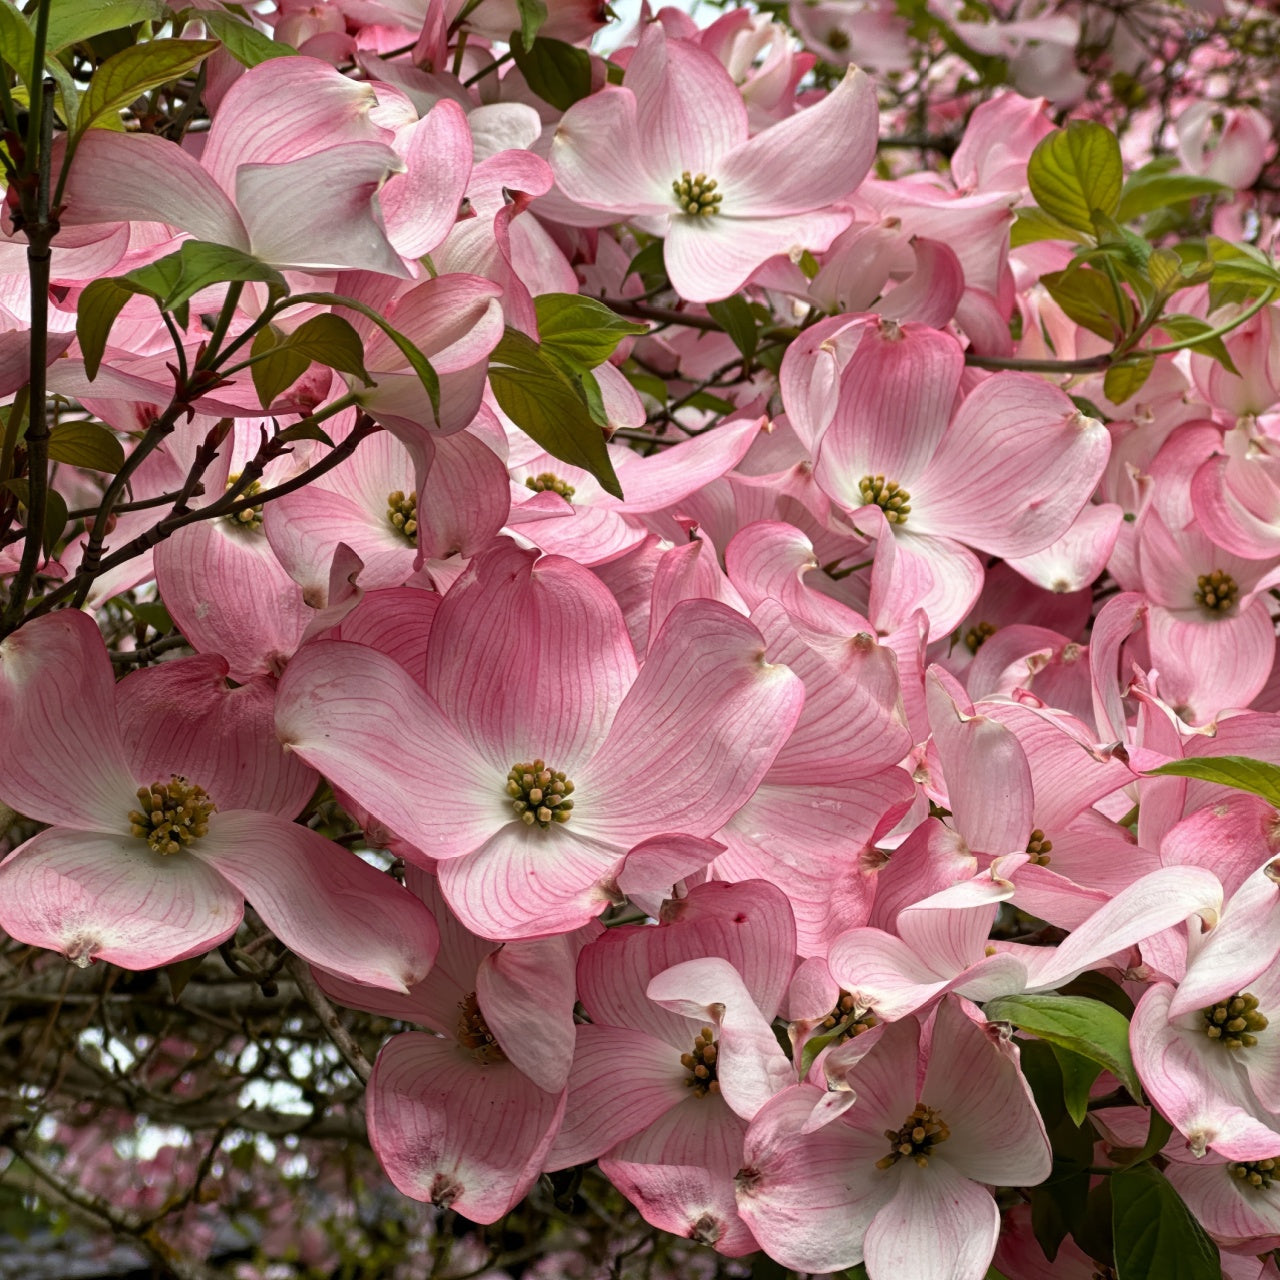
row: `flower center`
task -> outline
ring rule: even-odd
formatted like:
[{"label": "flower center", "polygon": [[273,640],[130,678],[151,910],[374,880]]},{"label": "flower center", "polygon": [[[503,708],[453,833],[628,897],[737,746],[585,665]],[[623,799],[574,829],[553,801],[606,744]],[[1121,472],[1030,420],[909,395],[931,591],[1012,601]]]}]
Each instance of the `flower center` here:
[{"label": "flower center", "polygon": [[816,1034],[826,1034],[833,1031],[838,1027],[844,1027],[835,1043],[843,1043],[869,1030],[877,1024],[878,1020],[869,1008],[860,1007],[854,997],[849,992],[841,990],[838,1001],[832,1010],[815,1029]]},{"label": "flower center", "polygon": [[718,212],[723,197],[716,189],[718,185],[717,180],[709,179],[703,172],[692,176],[688,170],[682,172],[681,178],[672,181],[672,188],[682,212],[694,216],[708,217]]},{"label": "flower center", "polygon": [[690,1073],[685,1083],[697,1097],[703,1097],[710,1093],[718,1094],[720,1090],[717,1075],[718,1042],[713,1039],[714,1033],[711,1027],[703,1027],[694,1041],[692,1051],[681,1055],[681,1063]]},{"label": "flower center", "polygon": [[1232,1162],[1227,1165],[1228,1172],[1235,1178],[1254,1189],[1266,1191],[1270,1190],[1276,1177],[1277,1160],[1269,1158],[1264,1160],[1244,1162]]},{"label": "flower center", "polygon": [[387,499],[387,518],[392,527],[409,542],[416,544],[416,536],[418,528],[416,517],[417,498],[416,494],[407,495],[402,491],[397,490],[390,493]]},{"label": "flower center", "polygon": [[1237,603],[1239,596],[1239,587],[1232,575],[1222,570],[1216,569],[1206,575],[1200,575],[1197,580],[1196,602],[1210,614],[1225,614]]},{"label": "flower center", "polygon": [[565,773],[549,769],[543,760],[538,759],[530,763],[518,763],[510,769],[506,784],[506,792],[511,797],[515,812],[526,825],[538,825],[545,830],[554,822],[563,824],[569,821],[574,803],[570,797],[574,790],[574,784],[566,778]]},{"label": "flower center", "polygon": [[487,1024],[480,1010],[476,993],[471,991],[457,1006],[460,1012],[456,1032],[458,1041],[465,1048],[469,1049],[480,1062],[488,1064],[504,1062],[507,1058]]},{"label": "flower center", "polygon": [[967,631],[964,637],[964,642],[971,654],[976,654],[988,638],[996,633],[998,627],[983,620]]},{"label": "flower center", "polygon": [[[262,505],[255,505],[224,516],[225,520],[234,527],[258,531],[262,526]],[[256,496],[260,492],[262,487],[259,481],[253,480],[240,496],[240,498]],[[236,473],[228,476],[227,489],[232,489],[240,480],[242,474]]]},{"label": "flower center", "polygon": [[1047,838],[1041,829],[1035,827],[1030,835],[1026,850],[1032,864],[1037,865],[1047,865],[1050,861],[1049,855],[1053,847],[1052,841]]},{"label": "flower center", "polygon": [[895,524],[905,524],[911,509],[909,505],[910,494],[895,481],[886,482],[884,475],[866,475],[859,482],[859,489],[864,505],[877,505],[883,510],[888,521]]},{"label": "flower center", "polygon": [[168,783],[157,782],[150,787],[140,787],[136,793],[140,808],[128,812],[132,835],[146,841],[155,852],[165,855],[175,854],[188,844],[207,834],[209,817],[216,807],[202,788],[174,774]]},{"label": "flower center", "polygon": [[524,485],[535,492],[553,491],[569,501],[573,498],[575,491],[574,487],[551,472],[545,472],[535,476],[530,476],[526,478]]},{"label": "flower center", "polygon": [[889,1155],[877,1161],[877,1168],[888,1169],[905,1157],[911,1159],[921,1168],[927,1167],[934,1146],[944,1141],[950,1136],[948,1128],[934,1109],[919,1102],[898,1131],[885,1130],[884,1135],[891,1143]]},{"label": "flower center", "polygon": [[1253,1047],[1258,1043],[1255,1033],[1267,1028],[1268,1018],[1257,1012],[1258,999],[1250,993],[1244,991],[1203,1009],[1206,1034],[1210,1039],[1218,1041],[1226,1048],[1234,1051],[1246,1047]]}]

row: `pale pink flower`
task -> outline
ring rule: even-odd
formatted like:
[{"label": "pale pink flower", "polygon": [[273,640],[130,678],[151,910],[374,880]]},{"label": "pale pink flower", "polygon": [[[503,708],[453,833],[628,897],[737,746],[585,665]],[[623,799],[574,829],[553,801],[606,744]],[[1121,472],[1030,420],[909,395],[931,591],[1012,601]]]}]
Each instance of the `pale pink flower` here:
[{"label": "pale pink flower", "polygon": [[376,868],[292,820],[315,786],[315,775],[282,752],[272,733],[273,689],[266,681],[227,687],[225,663],[205,656],[139,671],[116,687],[102,638],[88,615],[66,610],[31,621],[0,644],[0,709],[21,750],[7,753],[0,765],[0,796],[29,817],[52,825],[15,850],[0,867],[0,926],[17,939],[59,951],[82,965],[100,958],[128,968],[150,968],[200,954],[231,936],[241,922],[245,896],[280,940],[316,966],[374,985],[401,991],[425,975],[436,952],[436,928],[427,910]]},{"label": "pale pink flower", "polygon": [[874,155],[877,114],[873,86],[862,72],[852,72],[820,104],[798,113],[750,138],[746,106],[731,77],[717,59],[688,42],[668,38],[659,23],[648,26],[629,62],[622,86],[607,87],[574,105],[562,119],[552,146],[551,161],[560,190],[574,202],[622,218],[642,219],[656,234],[665,234],[665,263],[674,288],[691,301],[707,301],[732,295],[766,259],[798,248],[825,249],[852,217],[830,206],[853,192],[868,172]]},{"label": "pale pink flower", "polygon": [[469,929],[494,938],[539,937],[583,925],[618,895],[616,878],[628,853],[649,840],[711,836],[752,793],[799,716],[803,687],[790,670],[764,662],[765,642],[747,620],[717,602],[688,600],[671,612],[640,673],[620,609],[599,579],[573,562],[500,544],[476,559],[448,592],[432,624],[424,688],[389,658],[362,647],[334,641],[308,645],[291,661],[281,688],[278,727],[282,740],[425,856],[438,860],[442,891]]},{"label": "pale pink flower", "polygon": [[981,1280],[990,1264],[999,1231],[999,1212],[986,1186],[1033,1186],[1048,1177],[1052,1162],[1048,1139],[1020,1067],[1017,1047],[992,1024],[974,1020],[954,998],[941,1004],[925,1045],[916,1019],[870,1030],[856,1039],[874,1038],[873,1046],[842,1077],[842,1085],[856,1096],[856,1103],[820,1126],[815,1110],[824,1092],[807,1083],[785,1090],[762,1108],[748,1130],[744,1166],[736,1178],[739,1210],[768,1254],[783,1265],[803,1271],[831,1272],[866,1262],[873,1280],[900,1275],[927,1276],[934,1280]]}]

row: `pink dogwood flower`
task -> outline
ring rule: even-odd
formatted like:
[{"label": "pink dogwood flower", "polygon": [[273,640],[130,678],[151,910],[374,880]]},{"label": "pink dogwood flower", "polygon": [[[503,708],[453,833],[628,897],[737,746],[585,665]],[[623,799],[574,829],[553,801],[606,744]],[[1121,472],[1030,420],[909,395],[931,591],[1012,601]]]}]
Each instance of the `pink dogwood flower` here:
[{"label": "pink dogwood flower", "polygon": [[0,867],[0,926],[17,939],[59,951],[80,965],[99,958],[131,969],[150,968],[200,954],[231,936],[240,924],[246,896],[280,940],[316,966],[371,985],[403,991],[426,974],[436,951],[437,931],[428,911],[387,876],[309,829],[291,821],[314,789],[315,775],[282,752],[272,733],[273,690],[263,681],[228,689],[221,660],[205,656],[139,671],[115,687],[105,645],[88,615],[66,609],[32,621],[0,644],[0,709],[15,747],[0,762],[0,797],[29,817],[52,825],[13,851]]},{"label": "pink dogwood flower", "polygon": [[853,71],[819,103],[749,137],[748,112],[737,87],[720,61],[691,43],[666,37],[660,23],[647,27],[630,59],[621,87],[607,87],[574,105],[563,117],[552,145],[551,162],[560,190],[574,202],[617,218],[636,219],[656,234],[665,234],[664,261],[673,286],[690,301],[710,301],[734,294],[767,259],[799,247],[822,250],[849,224],[852,214],[830,207],[859,187],[874,158],[877,115],[874,87],[864,73]]},{"label": "pink dogwood flower", "polygon": [[810,1126],[824,1091],[806,1083],[784,1091],[760,1109],[747,1134],[744,1166],[736,1178],[739,1209],[767,1253],[785,1266],[808,1272],[832,1272],[865,1262],[872,1280],[906,1276],[945,1280],[982,1280],[991,1261],[999,1232],[999,1212],[986,1186],[1031,1186],[1047,1178],[1052,1162],[1048,1139],[1020,1067],[1018,1048],[992,1024],[973,1019],[956,999],[941,1004],[928,1037],[922,1045],[923,1026],[913,1019],[863,1033],[876,1041],[841,1081],[856,1097],[856,1103],[819,1127]]},{"label": "pink dogwood flower", "polygon": [[[500,544],[476,559],[448,591],[432,623],[423,688],[391,659],[364,647],[332,641],[308,645],[292,660],[281,684],[278,725],[281,739],[425,857],[438,860],[442,891],[468,929],[498,939],[543,936],[579,927],[618,896],[615,880],[628,853],[650,840],[711,836],[752,793],[796,722],[803,699],[802,684],[788,669],[764,662],[765,642],[750,622],[717,601],[686,601],[672,611],[639,673],[621,610],[599,579],[573,562]],[[707,843],[706,861],[721,846]]]}]

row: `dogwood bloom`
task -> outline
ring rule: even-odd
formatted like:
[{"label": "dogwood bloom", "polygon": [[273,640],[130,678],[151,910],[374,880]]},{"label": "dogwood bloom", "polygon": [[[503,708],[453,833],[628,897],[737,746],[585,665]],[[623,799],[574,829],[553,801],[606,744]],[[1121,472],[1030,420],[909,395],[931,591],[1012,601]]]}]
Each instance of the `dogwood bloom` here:
[{"label": "dogwood bloom", "polygon": [[668,275],[679,294],[692,301],[710,301],[731,295],[769,258],[796,248],[824,249],[850,223],[852,214],[830,207],[860,185],[874,159],[877,113],[874,88],[864,73],[853,71],[821,102],[749,137],[748,112],[738,88],[719,60],[691,43],[667,37],[660,23],[648,25],[631,57],[621,87],[607,87],[571,107],[563,117],[552,145],[551,162],[560,190],[578,205],[638,221],[665,238],[664,256]]}]

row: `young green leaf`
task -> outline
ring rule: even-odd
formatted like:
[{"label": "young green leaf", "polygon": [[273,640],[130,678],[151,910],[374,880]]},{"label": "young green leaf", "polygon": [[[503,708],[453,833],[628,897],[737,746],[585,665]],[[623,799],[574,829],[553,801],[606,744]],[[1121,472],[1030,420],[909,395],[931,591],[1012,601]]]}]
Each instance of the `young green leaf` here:
[{"label": "young green leaf", "polygon": [[1028,185],[1040,208],[1051,218],[1073,229],[1092,235],[1094,231],[1093,215],[1095,211],[1111,216],[1118,211],[1123,184],[1123,165],[1118,141],[1113,133],[1102,125],[1089,121],[1075,120],[1045,137],[1035,148],[1028,165]]},{"label": "young green leaf", "polygon": [[147,21],[161,21],[170,14],[161,0],[59,0],[51,6],[46,45],[48,52],[54,53],[103,33]]},{"label": "young green leaf", "polygon": [[1001,997],[986,1004],[983,1011],[989,1020],[1007,1022],[1038,1037],[1053,1046],[1067,1049],[1097,1062],[1117,1076],[1136,1100],[1142,1096],[1129,1045],[1129,1021],[1114,1008],[1094,999],[1057,995],[1021,995]]},{"label": "young green leaf", "polygon": [[230,13],[219,9],[201,9],[199,16],[212,35],[222,42],[228,53],[244,66],[250,68],[270,59],[297,54],[295,48],[283,42],[273,39]]},{"label": "young green leaf", "polygon": [[181,270],[178,280],[161,304],[164,310],[174,310],[203,289],[215,284],[253,281],[266,283],[273,294],[279,297],[288,294],[288,286],[279,271],[246,252],[228,246],[190,240],[183,243],[177,254]]},{"label": "young green leaf", "polygon": [[582,295],[553,293],[541,295],[534,300],[541,347],[572,370],[586,373],[608,360],[625,336],[646,334],[650,326],[623,319],[602,302]]},{"label": "young green leaf", "polygon": [[52,430],[48,443],[48,455],[51,460],[75,466],[113,474],[123,466],[125,457],[121,443],[109,429],[96,423],[84,421],[58,423]]},{"label": "young green leaf", "polygon": [[128,47],[110,58],[92,74],[88,89],[81,101],[75,125],[75,135],[80,135],[98,120],[129,105],[145,92],[182,76],[195,68],[218,47],[217,41],[165,39]]},{"label": "young green leaf", "polygon": [[548,9],[544,0],[516,0],[517,11],[520,19],[520,34],[522,43],[525,48],[531,47],[548,17]]},{"label": "young green leaf", "polygon": [[138,290],[113,277],[93,281],[82,291],[77,308],[76,330],[85,366],[86,377],[91,381],[96,377],[111,329],[123,306]]},{"label": "young green leaf", "polygon": [[1107,371],[1104,378],[1104,394],[1113,404],[1120,405],[1136,394],[1146,382],[1155,365],[1155,356],[1143,356],[1132,361],[1111,366]]},{"label": "young green leaf", "polygon": [[1116,216],[1119,222],[1128,222],[1144,214],[1176,204],[1189,202],[1193,199],[1229,191],[1228,187],[1211,179],[1190,174],[1162,173],[1144,174],[1140,172],[1132,175],[1125,184]]},{"label": "young green leaf", "polygon": [[[51,556],[68,522],[68,508],[65,500],[55,488],[47,486],[45,496],[45,507],[42,545],[45,556]],[[24,510],[28,508],[28,479],[24,476],[4,480],[4,486],[16,495]]]},{"label": "young green leaf", "polygon": [[1144,1163],[1110,1177],[1115,1265],[1117,1280],[1221,1280],[1222,1271],[1218,1250],[1167,1179],[1150,1164]]},{"label": "young green leaf", "polygon": [[589,95],[592,87],[591,57],[587,51],[558,40],[541,37],[526,45],[518,36],[513,36],[510,47],[516,63],[532,92],[558,110],[565,111],[577,101]]},{"label": "young green leaf", "polygon": [[284,335],[269,324],[256,334],[251,345],[251,355],[255,361],[249,368],[260,403],[265,410],[278,396],[300,378],[312,362],[310,357],[290,348],[284,341]]},{"label": "young green leaf", "polygon": [[519,427],[552,456],[591,472],[608,492],[621,499],[622,491],[606,446],[604,433],[592,416],[581,385],[523,333],[509,328],[490,359],[490,384],[500,407]]},{"label": "young green leaf", "polygon": [[708,314],[723,328],[745,359],[749,361],[756,351],[758,343],[758,327],[749,305],[741,295],[734,295],[719,302],[713,302],[707,305]]},{"label": "young green leaf", "polygon": [[1104,274],[1088,267],[1071,267],[1061,271],[1047,273],[1041,277],[1041,283],[1072,320],[1109,341],[1113,342],[1131,329],[1135,319],[1132,301],[1122,292],[1118,292]]},{"label": "young green leaf", "polygon": [[1148,771],[1148,775],[1161,775],[1193,778],[1234,788],[1260,796],[1273,806],[1280,808],[1280,768],[1267,762],[1246,757],[1227,755],[1218,757],[1192,757],[1170,762]]},{"label": "young green leaf", "polygon": [[1099,1062],[1057,1044],[1052,1044],[1051,1048],[1062,1072],[1064,1105],[1074,1124],[1079,1127],[1086,1118],[1091,1087],[1103,1069]]}]

